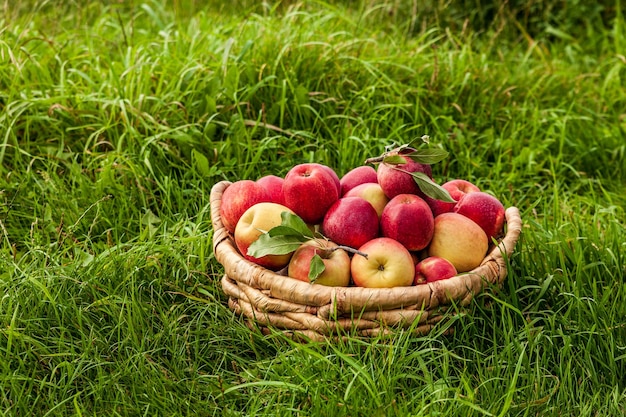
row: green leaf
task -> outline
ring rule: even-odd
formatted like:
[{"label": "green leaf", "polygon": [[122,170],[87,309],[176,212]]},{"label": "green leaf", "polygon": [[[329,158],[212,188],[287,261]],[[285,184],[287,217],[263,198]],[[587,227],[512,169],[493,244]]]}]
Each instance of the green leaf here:
[{"label": "green leaf", "polygon": [[325,269],[325,265],[321,257],[316,253],[312,258],[310,262],[310,267],[308,277],[311,283],[314,283],[317,278],[323,273]]},{"label": "green leaf", "polygon": [[413,172],[409,174],[411,174],[416,182],[421,191],[428,196],[434,199],[452,203],[456,202],[450,195],[448,191],[442,187],[431,180],[426,174],[419,172]]},{"label": "green leaf", "polygon": [[281,220],[282,218],[281,226],[288,227],[298,232],[303,235],[313,238],[313,232],[309,228],[307,224],[301,218],[295,214],[285,211],[281,213]]},{"label": "green leaf", "polygon": [[407,160],[403,157],[408,157],[417,163],[431,165],[439,162],[447,158],[450,154],[446,151],[441,149],[434,148],[432,149],[424,149],[414,150],[404,153],[384,156],[382,162],[393,165],[405,164]]},{"label": "green leaf", "polygon": [[299,236],[304,238],[302,239],[308,240],[312,238],[312,232],[307,229],[308,235],[304,234],[300,231],[288,226],[285,226],[281,224],[281,225],[273,227],[269,232],[270,237],[283,236]]},{"label": "green leaf", "polygon": [[440,149],[435,148],[433,149],[422,149],[414,151],[405,155],[410,157],[414,161],[418,163],[430,165],[437,163],[447,158],[449,154],[447,151]]},{"label": "green leaf", "polygon": [[256,258],[268,255],[282,255],[290,253],[296,250],[303,242],[302,236],[285,235],[271,236],[270,233],[264,233],[260,235],[258,239],[249,246],[247,254]]},{"label": "green leaf", "polygon": [[313,239],[313,233],[305,222],[298,216],[287,211],[281,212],[281,224],[260,235],[258,239],[249,246],[247,255],[258,258],[267,255],[282,255],[290,253],[294,251],[303,243],[309,240]]},{"label": "green leaf", "polygon": [[402,156],[398,155],[391,155],[389,156],[385,156],[383,159],[383,163],[386,163],[394,165],[402,164],[406,164],[408,162]]}]

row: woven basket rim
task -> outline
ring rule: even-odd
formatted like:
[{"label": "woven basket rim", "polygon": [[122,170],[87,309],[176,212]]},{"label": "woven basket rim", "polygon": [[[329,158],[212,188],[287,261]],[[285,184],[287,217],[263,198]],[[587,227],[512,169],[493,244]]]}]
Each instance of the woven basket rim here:
[{"label": "woven basket rim", "polygon": [[522,227],[519,211],[516,207],[506,208],[506,233],[499,241],[499,245],[492,245],[480,266],[471,271],[457,275],[451,278],[430,283],[405,287],[382,288],[344,287],[332,287],[300,281],[267,269],[247,260],[238,252],[233,238],[223,225],[220,216],[221,193],[232,183],[228,181],[221,181],[212,186],[210,198],[213,229],[213,248],[217,261],[224,266],[226,276],[242,285],[264,291],[274,299],[296,304],[329,309],[328,316],[332,313],[353,311],[357,309],[364,311],[404,308],[419,308],[426,310],[454,303],[461,305],[467,305],[473,297],[487,286],[494,284],[501,285],[507,274],[507,257],[511,255],[518,240]]}]

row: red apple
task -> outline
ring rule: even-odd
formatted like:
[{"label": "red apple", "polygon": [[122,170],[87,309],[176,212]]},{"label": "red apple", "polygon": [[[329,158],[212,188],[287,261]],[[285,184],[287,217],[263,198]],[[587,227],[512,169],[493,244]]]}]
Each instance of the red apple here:
[{"label": "red apple", "polygon": [[431,256],[433,257],[428,257],[418,263],[415,267],[415,275],[414,284],[422,284],[450,278],[458,274],[457,273],[456,269],[452,263],[443,258]]},{"label": "red apple", "polygon": [[502,232],[505,219],[505,209],[502,203],[495,197],[484,192],[475,192],[463,195],[453,210],[457,213],[461,214],[469,218],[478,224],[485,232],[490,242],[492,238],[499,236]]},{"label": "red apple", "polygon": [[476,223],[470,219],[458,213],[444,213],[434,218],[434,234],[428,249],[428,255],[431,256],[441,257],[451,262],[455,267],[458,273],[470,271],[480,265],[486,254],[488,247],[488,243],[487,236],[481,227]]},{"label": "red apple", "polygon": [[263,202],[254,205],[247,209],[240,218],[236,226],[234,236],[236,245],[242,255],[250,261],[272,270],[278,270],[288,265],[293,252],[285,255],[268,255],[256,258],[248,254],[248,249],[250,245],[258,239],[260,235],[276,226],[279,226],[282,222],[281,213],[286,211],[292,213],[294,212],[285,206],[275,203],[267,202]]},{"label": "red apple", "polygon": [[333,179],[334,183],[337,188],[338,194],[339,197],[341,194],[341,190],[340,179],[335,171],[330,167],[326,165],[321,164],[317,164],[319,165],[329,173]]},{"label": "red apple", "polygon": [[322,226],[322,232],[327,238],[336,243],[354,248],[358,248],[366,242],[378,236],[379,226],[378,214],[372,205],[367,201],[359,197],[343,197],[335,202],[330,208],[323,219]]},{"label": "red apple", "polygon": [[265,189],[253,181],[249,180],[241,180],[233,183],[228,186],[223,193],[220,206],[220,216],[223,224],[228,231],[232,234],[241,215],[250,207],[258,203],[269,201],[269,197]]},{"label": "red apple", "polygon": [[269,200],[267,201],[285,205],[282,189],[284,179],[275,175],[267,175],[258,179],[256,182],[263,187],[266,191],[268,195]]},{"label": "red apple", "polygon": [[353,255],[351,265],[351,273],[354,284],[361,287],[374,288],[388,288],[402,286],[411,286],[414,280],[415,268],[412,257],[408,250],[396,240],[384,237],[378,237],[367,242],[359,248],[359,251],[367,254],[367,258],[358,254]]},{"label": "red apple", "polygon": [[319,239],[315,239],[304,243],[295,251],[288,265],[288,276],[306,282],[310,282],[309,275],[310,267],[312,258],[317,254],[321,257],[325,267],[322,273],[315,279],[314,283],[329,286],[348,286],[350,282],[350,266],[351,262],[350,257],[347,252],[342,249],[332,249],[338,246],[333,242]]},{"label": "red apple", "polygon": [[382,189],[378,183],[362,183],[350,189],[343,197],[361,197],[370,203],[375,209],[380,219],[384,208],[389,201],[388,197],[384,193]]},{"label": "red apple", "polygon": [[306,163],[297,165],[291,168],[284,178],[283,188],[282,188],[286,206],[290,208],[307,223],[314,224],[321,222],[329,208],[336,202],[339,196],[339,188],[335,179],[330,172],[331,169],[320,164],[312,163]]},{"label": "red apple", "polygon": [[412,160],[406,153],[414,151],[414,149],[407,148],[400,151],[390,152],[388,156],[399,155],[407,162],[403,164],[394,165],[387,163],[379,163],[377,171],[377,179],[387,197],[391,199],[397,195],[402,194],[415,194],[422,197],[425,196],[417,184],[414,178],[410,173],[419,172],[423,173],[432,179],[432,169],[429,165],[421,164]]},{"label": "red apple", "polygon": [[401,243],[410,251],[418,251],[427,247],[433,237],[434,229],[434,220],[431,209],[425,201],[417,195],[411,194],[399,194],[391,199],[387,204],[383,210],[380,222],[381,228],[381,235],[387,237],[397,240]]},{"label": "red apple", "polygon": [[441,186],[446,189],[450,194],[452,198],[458,201],[463,195],[474,192],[478,192],[480,191],[479,187],[472,183],[466,180],[462,179],[456,179],[452,180],[449,180]]},{"label": "red apple", "polygon": [[425,198],[431,208],[434,216],[447,212],[453,212],[456,204],[465,194],[481,191],[477,186],[470,182],[462,179],[453,179],[442,184],[442,188],[446,189],[450,195],[456,202],[452,203],[434,199],[429,197]]},{"label": "red apple", "polygon": [[363,165],[352,169],[342,176],[340,181],[341,191],[341,196],[345,196],[351,189],[361,184],[368,183],[377,183],[377,173],[375,169],[371,166],[367,165]]}]

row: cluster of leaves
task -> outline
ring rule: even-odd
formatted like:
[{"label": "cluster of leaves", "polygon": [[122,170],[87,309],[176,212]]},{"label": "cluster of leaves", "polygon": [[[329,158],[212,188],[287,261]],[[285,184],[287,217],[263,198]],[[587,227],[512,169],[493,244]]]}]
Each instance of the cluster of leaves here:
[{"label": "cluster of leaves", "polygon": [[[261,234],[257,240],[251,244],[248,250],[248,255],[257,258],[268,255],[284,255],[295,251],[304,243],[316,239],[325,239],[321,234],[313,232],[308,226],[298,215],[285,211],[281,213],[281,224]],[[314,282],[323,273],[325,266],[322,259],[319,254],[315,254],[311,261],[309,273],[309,281]]]},{"label": "cluster of leaves", "polygon": [[[437,184],[425,174],[421,172],[410,172],[402,169],[399,166],[407,163],[404,157],[408,157],[414,161],[421,164],[431,165],[440,162],[448,157],[448,152],[444,150],[435,148],[425,149],[413,149],[408,145],[404,145],[391,152],[387,152],[380,157],[366,160],[366,162],[374,163],[379,162],[390,165],[395,169],[411,175],[422,192],[431,198],[447,202],[456,202],[451,197],[447,190]],[[425,136],[421,140],[428,140]]]}]

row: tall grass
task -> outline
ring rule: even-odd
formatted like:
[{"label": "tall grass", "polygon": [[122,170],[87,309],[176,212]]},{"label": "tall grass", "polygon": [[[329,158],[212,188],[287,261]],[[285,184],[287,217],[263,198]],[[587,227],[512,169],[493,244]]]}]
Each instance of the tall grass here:
[{"label": "tall grass", "polygon": [[[520,415],[625,415],[626,319],[624,185],[626,181],[624,19],[620,1],[594,3],[528,2],[296,2],[201,2],[193,1],[97,2],[77,0],[60,4],[51,1],[6,3],[0,11],[0,396],[3,415],[402,415],[497,416]],[[320,343],[294,343],[278,333],[266,337],[247,328],[228,308],[219,283],[223,269],[212,257],[208,191],[218,181],[284,174],[295,163],[314,161],[330,165],[341,175],[394,143],[405,143],[426,133],[452,156],[434,169],[436,180],[464,177],[521,209],[524,226],[504,287],[479,297],[469,308],[423,337],[401,332],[391,338]]]}]

